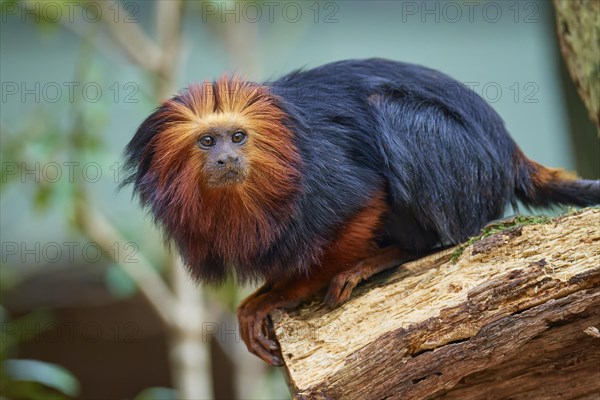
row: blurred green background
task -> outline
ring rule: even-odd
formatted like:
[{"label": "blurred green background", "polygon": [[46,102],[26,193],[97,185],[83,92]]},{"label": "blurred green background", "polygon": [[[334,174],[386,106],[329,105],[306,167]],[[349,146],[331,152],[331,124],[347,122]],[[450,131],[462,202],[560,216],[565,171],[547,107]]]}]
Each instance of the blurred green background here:
[{"label": "blurred green background", "polygon": [[202,398],[280,399],[289,397],[281,369],[268,368],[246,351],[236,334],[235,306],[252,288],[237,289],[232,283],[221,289],[195,288],[181,272],[178,260],[168,252],[157,229],[132,200],[130,188],[117,192],[121,180],[122,152],[140,122],[164,99],[189,83],[237,72],[251,81],[270,81],[298,67],[310,67],[348,58],[381,57],[425,65],[440,70],[469,85],[499,112],[514,138],[528,156],[545,165],[570,169],[589,179],[600,177],[600,142],[565,70],[557,42],[553,9],[548,1],[423,2],[419,1],[154,1],[2,1],[0,43],[2,192],[0,201],[1,223],[1,395],[5,398]]}]

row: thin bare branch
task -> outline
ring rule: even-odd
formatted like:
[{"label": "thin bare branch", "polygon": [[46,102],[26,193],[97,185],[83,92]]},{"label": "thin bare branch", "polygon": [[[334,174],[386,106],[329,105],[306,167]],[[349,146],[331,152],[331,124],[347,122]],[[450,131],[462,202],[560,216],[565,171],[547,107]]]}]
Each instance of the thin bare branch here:
[{"label": "thin bare branch", "polygon": [[109,33],[134,62],[146,69],[152,72],[158,73],[160,69],[162,54],[161,49],[143,32],[138,23],[123,21],[121,19],[110,18],[115,12],[108,7],[119,7],[118,15],[122,16],[127,15],[127,11],[123,7],[120,2],[111,2],[99,1],[98,4],[102,12],[102,19]]},{"label": "thin bare branch", "polygon": [[177,325],[171,330],[170,339],[170,353],[173,379],[181,397],[185,399],[207,399],[212,397],[210,378],[210,357],[208,351],[208,343],[203,336],[203,323],[207,321],[215,321],[210,316],[208,311],[203,302],[200,290],[192,281],[177,255],[172,254],[170,265],[171,284],[177,300],[173,310]]},{"label": "thin bare branch", "polygon": [[159,99],[162,100],[169,96],[174,88],[171,87],[174,81],[174,73],[179,60],[181,45],[181,20],[183,3],[179,0],[170,0],[168,1],[158,1],[156,4],[157,10],[156,15],[157,41],[158,45],[162,50],[162,55],[159,68],[159,79],[161,79],[157,88]]}]

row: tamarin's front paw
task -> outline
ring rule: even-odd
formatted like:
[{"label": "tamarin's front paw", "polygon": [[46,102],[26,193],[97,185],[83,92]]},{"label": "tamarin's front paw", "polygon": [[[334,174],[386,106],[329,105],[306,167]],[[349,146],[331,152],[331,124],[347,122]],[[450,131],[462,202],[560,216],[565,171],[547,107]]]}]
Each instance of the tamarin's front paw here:
[{"label": "tamarin's front paw", "polygon": [[413,258],[404,254],[401,250],[395,247],[389,247],[381,249],[375,256],[363,260],[350,269],[340,272],[331,279],[324,301],[328,307],[334,308],[346,302],[350,297],[354,288],[363,280],[369,279],[374,274],[401,264]]},{"label": "tamarin's front paw", "polygon": [[324,303],[330,308],[332,309],[346,302],[350,297],[353,290],[363,278],[362,271],[358,268],[344,271],[333,277],[329,284],[327,292],[324,299]]},{"label": "tamarin's front paw", "polygon": [[237,314],[240,327],[240,334],[249,351],[257,356],[269,364],[276,366],[283,365],[278,343],[270,337],[272,330],[272,322],[269,316],[278,306],[270,300],[269,292],[256,296],[252,296],[243,302],[238,309]]}]

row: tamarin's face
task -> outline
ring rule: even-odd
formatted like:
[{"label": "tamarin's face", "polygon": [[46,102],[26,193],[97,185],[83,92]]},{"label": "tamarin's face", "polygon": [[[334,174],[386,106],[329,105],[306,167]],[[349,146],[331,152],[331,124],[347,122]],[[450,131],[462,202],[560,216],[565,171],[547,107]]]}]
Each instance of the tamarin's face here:
[{"label": "tamarin's face", "polygon": [[243,182],[248,174],[248,163],[246,151],[248,146],[248,130],[233,121],[229,124],[217,124],[200,133],[196,144],[200,151],[200,155],[203,160],[202,165],[203,174],[207,185],[212,187],[216,187],[239,184]]},{"label": "tamarin's face", "polygon": [[193,191],[200,191],[195,197],[207,195],[209,191],[251,186],[251,191],[278,191],[280,196],[285,196],[290,184],[298,178],[295,169],[298,158],[292,135],[286,125],[286,113],[278,107],[277,101],[264,87],[236,80],[222,79],[216,82],[190,86],[185,92],[167,101],[142,124],[129,146],[130,161],[138,163],[138,180],[144,174],[157,179],[155,190],[168,190],[190,199]]}]

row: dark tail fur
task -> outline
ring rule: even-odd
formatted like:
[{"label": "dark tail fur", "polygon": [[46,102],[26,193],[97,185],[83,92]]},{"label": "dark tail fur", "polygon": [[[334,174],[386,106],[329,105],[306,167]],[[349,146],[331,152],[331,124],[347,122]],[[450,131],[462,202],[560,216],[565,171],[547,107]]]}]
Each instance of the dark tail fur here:
[{"label": "dark tail fur", "polygon": [[600,204],[600,180],[582,180],[570,173],[560,169],[547,168],[525,157],[521,151],[517,150],[515,167],[516,171],[516,177],[515,193],[518,199],[529,206],[547,207],[556,204],[574,205],[583,207]]}]

